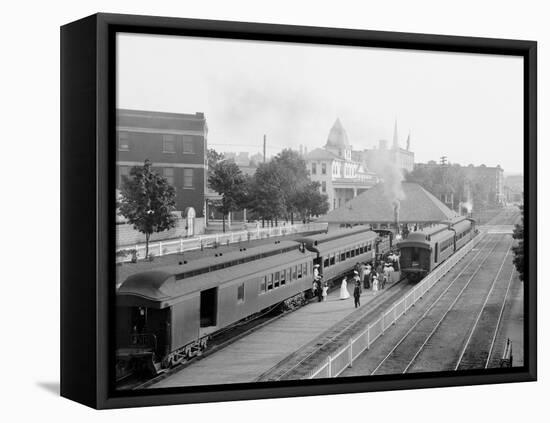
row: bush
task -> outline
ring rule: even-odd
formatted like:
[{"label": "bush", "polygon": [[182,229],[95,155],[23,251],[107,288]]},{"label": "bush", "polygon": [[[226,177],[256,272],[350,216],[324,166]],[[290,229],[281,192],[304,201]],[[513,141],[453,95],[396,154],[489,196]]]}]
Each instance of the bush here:
[{"label": "bush", "polygon": [[120,257],[125,259],[129,255],[131,255],[131,262],[136,264],[137,260],[137,250],[135,249],[124,249],[116,252],[116,257],[118,258]]}]

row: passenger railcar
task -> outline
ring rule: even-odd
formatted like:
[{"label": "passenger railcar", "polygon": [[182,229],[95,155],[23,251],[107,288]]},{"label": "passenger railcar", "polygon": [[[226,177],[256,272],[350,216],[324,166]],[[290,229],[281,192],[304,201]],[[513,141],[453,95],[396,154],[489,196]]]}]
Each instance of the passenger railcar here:
[{"label": "passenger railcar", "polygon": [[315,264],[319,264],[319,269],[324,281],[328,283],[332,281],[336,278],[352,270],[357,262],[373,262],[376,258],[378,254],[386,254],[389,250],[389,244],[387,239],[380,238],[377,233],[367,228],[352,230],[344,228],[336,230],[331,233],[311,236],[303,240],[306,249],[316,253]]},{"label": "passenger railcar", "polygon": [[134,356],[149,351],[157,367],[169,367],[197,354],[205,348],[209,336],[215,332],[284,300],[290,298],[311,288],[314,254],[295,241],[279,241],[275,250],[271,244],[208,258],[177,266],[169,266],[135,274],[126,279],[117,291],[117,344],[120,374],[127,365],[128,351],[133,352]]},{"label": "passenger railcar", "polygon": [[400,251],[400,264],[403,275],[413,282],[419,280],[438,266],[468,242],[475,234],[475,222],[471,219],[463,217],[458,217],[451,220],[425,228],[422,230],[409,233],[407,238],[396,243]]}]

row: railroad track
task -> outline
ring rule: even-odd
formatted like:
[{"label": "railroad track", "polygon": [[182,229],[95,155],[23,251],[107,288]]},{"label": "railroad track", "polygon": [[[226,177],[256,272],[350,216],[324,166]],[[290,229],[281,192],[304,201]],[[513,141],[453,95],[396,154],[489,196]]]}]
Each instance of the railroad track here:
[{"label": "railroad track", "polygon": [[511,286],[515,272],[512,266],[509,278],[501,284],[496,284],[497,278],[503,269],[502,265],[491,287],[491,290],[487,296],[483,307],[478,314],[473,328],[472,328],[467,341],[455,366],[455,370],[477,369],[482,368],[488,368],[493,357],[496,340],[501,324],[504,311],[508,298]]},{"label": "railroad track", "polygon": [[[488,299],[493,291],[510,250],[511,242],[503,236],[489,236],[484,247],[489,247],[487,253],[481,248],[443,290],[425,311],[372,369],[369,374],[388,374],[442,370],[452,370],[468,363],[472,366],[477,366],[478,357],[471,352],[480,346],[478,342],[483,333],[476,329],[480,322],[485,322],[486,315],[482,311],[487,309]],[[494,278],[492,270],[496,264],[499,270]],[[492,281],[488,287],[482,282],[488,278]],[[465,344],[456,342],[463,337],[467,338]],[[435,370],[434,365],[439,366]]]},{"label": "railroad track", "polygon": [[304,378],[309,372],[315,368],[321,358],[339,349],[354,334],[363,329],[368,322],[377,317],[390,306],[394,304],[410,287],[405,283],[406,279],[401,279],[385,290],[380,292],[379,296],[363,307],[359,308],[347,318],[339,322],[299,350],[288,356],[258,377],[255,381],[273,381]]}]

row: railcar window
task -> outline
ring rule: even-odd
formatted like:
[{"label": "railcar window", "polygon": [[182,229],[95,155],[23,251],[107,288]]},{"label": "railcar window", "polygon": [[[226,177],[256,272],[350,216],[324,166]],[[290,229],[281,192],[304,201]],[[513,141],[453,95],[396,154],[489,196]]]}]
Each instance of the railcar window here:
[{"label": "railcar window", "polygon": [[346,257],[345,253],[341,253],[340,256],[340,261],[345,261]]},{"label": "railcar window", "polygon": [[329,265],[329,258],[325,258],[327,259],[324,259],[323,266],[324,268],[329,267],[330,263]]},{"label": "railcar window", "polygon": [[289,268],[287,271],[287,279],[290,284],[292,281],[292,268]]},{"label": "railcar window", "polygon": [[297,270],[298,270],[297,274],[297,278],[300,279],[302,278],[302,265],[300,264],[301,265],[297,265]]},{"label": "railcar window", "polygon": [[275,272],[274,281],[274,288],[275,288],[279,287],[280,279],[280,272]]},{"label": "railcar window", "polygon": [[265,276],[260,279],[259,290],[261,295],[262,294],[266,292],[267,281],[267,277]]},{"label": "railcar window", "polygon": [[351,253],[350,250],[347,250],[345,254],[346,259],[351,257]]},{"label": "railcar window", "polygon": [[356,255],[359,255],[360,253],[360,248],[358,247],[357,246],[355,251]]},{"label": "railcar window", "polygon": [[310,264],[306,263],[303,266],[303,270],[304,276],[307,276],[308,272],[308,265]]},{"label": "railcar window", "polygon": [[367,246],[368,246],[368,251],[371,251],[372,249],[372,242],[369,242]]},{"label": "railcar window", "polygon": [[335,265],[335,261],[336,257],[335,254],[333,254],[330,259],[330,265]]},{"label": "railcar window", "polygon": [[297,278],[297,266],[294,266],[293,273],[292,279],[293,278],[295,281]]},{"label": "railcar window", "polygon": [[273,274],[269,274],[267,277],[267,289],[268,291],[273,289]]},{"label": "railcar window", "polygon": [[280,282],[281,286],[286,284],[286,270],[282,270],[281,273],[281,280]]},{"label": "railcar window", "polygon": [[243,303],[245,299],[245,287],[244,283],[243,283],[239,285],[237,289],[237,302]]}]

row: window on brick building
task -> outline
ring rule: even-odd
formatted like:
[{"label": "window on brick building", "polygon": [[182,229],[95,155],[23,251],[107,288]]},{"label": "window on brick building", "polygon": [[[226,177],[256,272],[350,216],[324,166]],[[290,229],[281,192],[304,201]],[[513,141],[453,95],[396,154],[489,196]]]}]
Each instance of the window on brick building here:
[{"label": "window on brick building", "polygon": [[130,147],[129,138],[129,134],[126,132],[118,132],[118,150],[121,151],[129,151]]},{"label": "window on brick building", "polygon": [[326,183],[327,182],[323,181],[322,182],[321,188],[323,193],[326,193]]},{"label": "window on brick building", "polygon": [[327,171],[326,167],[326,163],[322,163],[321,168],[321,173],[324,175],[326,175]]},{"label": "window on brick building", "polygon": [[164,168],[163,170],[163,174],[164,178],[166,178],[169,184],[173,186],[175,185],[174,180],[174,168]]},{"label": "window on brick building", "polygon": [[166,153],[175,153],[176,151],[175,144],[176,140],[174,135],[166,134],[164,135],[163,136],[163,152]]},{"label": "window on brick building", "polygon": [[194,154],[195,151],[193,137],[191,136],[183,136],[183,153],[186,154]]},{"label": "window on brick building", "polygon": [[193,188],[193,169],[183,169],[183,187],[186,188]]},{"label": "window on brick building", "polygon": [[119,187],[121,187],[123,183],[124,178],[127,177],[125,178],[129,177],[130,173],[130,167],[128,166],[118,166],[119,180]]},{"label": "window on brick building", "polygon": [[314,176],[317,172],[317,168],[316,163],[312,163],[312,173]]}]

